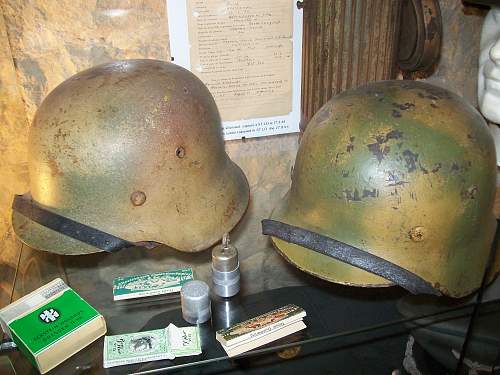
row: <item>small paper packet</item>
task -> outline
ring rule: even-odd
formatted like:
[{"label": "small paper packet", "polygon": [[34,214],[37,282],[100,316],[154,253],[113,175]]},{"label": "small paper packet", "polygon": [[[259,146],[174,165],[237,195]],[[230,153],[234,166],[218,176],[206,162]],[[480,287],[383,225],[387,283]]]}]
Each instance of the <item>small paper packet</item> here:
[{"label": "small paper packet", "polygon": [[168,333],[169,344],[172,352],[175,357],[188,356],[202,354],[199,330],[197,326],[189,327],[177,327],[173,324],[170,324],[166,329]]},{"label": "small paper packet", "polygon": [[126,276],[115,278],[113,282],[113,297],[114,301],[120,301],[145,297],[164,295],[179,292],[183,284],[189,281],[193,280],[193,272],[192,268],[183,268],[183,269],[139,275]]},{"label": "small paper packet", "polygon": [[177,327],[171,323],[167,328],[134,333],[110,336],[106,336],[104,342],[103,367],[106,368],[117,366],[161,360],[172,360],[177,357],[196,355],[201,354],[201,344],[199,331],[198,327]]}]

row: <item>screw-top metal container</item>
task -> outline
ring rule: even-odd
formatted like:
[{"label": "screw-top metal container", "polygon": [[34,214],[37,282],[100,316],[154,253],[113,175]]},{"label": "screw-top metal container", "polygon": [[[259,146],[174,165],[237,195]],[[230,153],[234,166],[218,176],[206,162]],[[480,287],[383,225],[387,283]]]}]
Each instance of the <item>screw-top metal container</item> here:
[{"label": "screw-top metal container", "polygon": [[213,248],[212,253],[212,266],[213,286],[213,290],[215,294],[221,297],[231,297],[237,294],[240,289],[240,276],[238,254],[236,247],[230,244],[229,236],[227,233],[223,235],[222,244]]}]

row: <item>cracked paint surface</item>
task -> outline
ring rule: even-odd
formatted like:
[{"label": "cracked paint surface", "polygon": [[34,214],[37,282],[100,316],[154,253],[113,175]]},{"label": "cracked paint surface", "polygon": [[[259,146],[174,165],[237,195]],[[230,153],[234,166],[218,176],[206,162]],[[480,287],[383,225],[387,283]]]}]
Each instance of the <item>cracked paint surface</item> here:
[{"label": "cracked paint surface", "polygon": [[[425,83],[412,81],[386,81],[372,84],[340,94],[322,107],[320,121],[312,119],[301,141],[294,170],[292,187],[285,202],[277,208],[273,216],[278,220],[323,234],[365,250],[408,269],[439,287],[445,294],[456,296],[467,294],[479,286],[489,250],[495,223],[492,207],[495,191],[495,153],[491,136],[480,114],[470,105],[451,92]],[[371,286],[389,284],[384,279],[317,253],[274,239],[282,255],[301,269],[328,280],[345,284]],[[400,116],[393,115],[396,106]]]}]

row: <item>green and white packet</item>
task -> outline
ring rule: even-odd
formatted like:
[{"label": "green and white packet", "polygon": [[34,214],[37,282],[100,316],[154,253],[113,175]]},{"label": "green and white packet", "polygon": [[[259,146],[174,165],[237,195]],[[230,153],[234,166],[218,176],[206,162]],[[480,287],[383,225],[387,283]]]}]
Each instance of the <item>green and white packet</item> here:
[{"label": "green and white packet", "polygon": [[189,281],[193,280],[193,272],[192,268],[184,268],[182,269],[147,274],[118,277],[113,280],[113,297],[114,301],[118,301],[146,297],[169,294],[179,292],[183,284]]},{"label": "green and white packet", "polygon": [[171,323],[167,328],[142,332],[110,336],[105,336],[104,343],[103,364],[103,368],[168,359],[172,360],[176,357],[196,355],[201,354],[201,344],[199,331],[198,327],[180,327],[180,329]]},{"label": "green and white packet", "polygon": [[168,350],[168,342],[166,329],[155,330],[126,334],[109,336],[105,336],[104,342],[103,365],[104,368],[159,360],[170,359],[175,359],[174,355]]},{"label": "green and white packet", "polygon": [[201,342],[200,338],[199,329],[197,326],[187,327],[177,327],[173,324],[170,324],[166,329],[168,337],[169,343],[170,348],[175,357],[189,356],[201,354]]}]

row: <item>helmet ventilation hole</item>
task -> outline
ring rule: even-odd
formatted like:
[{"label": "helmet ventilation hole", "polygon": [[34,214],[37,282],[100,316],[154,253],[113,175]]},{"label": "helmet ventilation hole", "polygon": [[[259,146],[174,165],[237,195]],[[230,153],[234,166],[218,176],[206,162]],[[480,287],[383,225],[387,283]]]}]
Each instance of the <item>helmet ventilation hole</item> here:
[{"label": "helmet ventilation hole", "polygon": [[140,206],[144,204],[146,200],[146,195],[144,192],[140,191],[135,191],[131,194],[130,198],[131,202],[134,206]]},{"label": "helmet ventilation hole", "polygon": [[184,158],[185,154],[185,149],[181,146],[177,147],[177,148],[175,152],[177,157],[180,158]]}]

